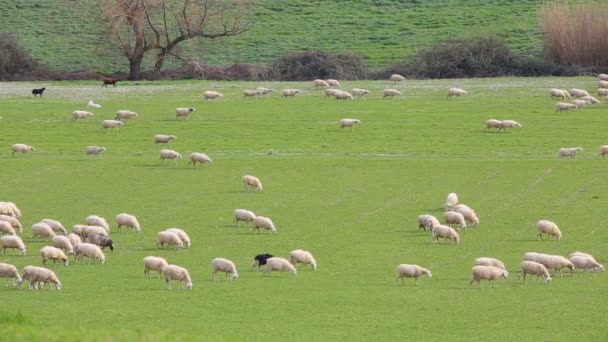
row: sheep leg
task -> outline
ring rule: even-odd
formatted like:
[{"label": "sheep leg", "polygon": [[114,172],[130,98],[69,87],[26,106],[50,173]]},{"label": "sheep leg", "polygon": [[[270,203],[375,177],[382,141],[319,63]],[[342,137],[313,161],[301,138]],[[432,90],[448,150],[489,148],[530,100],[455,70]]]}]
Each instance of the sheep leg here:
[{"label": "sheep leg", "polygon": [[171,282],[172,281],[168,278],[165,279],[166,283],[166,288],[170,290],[172,289]]}]

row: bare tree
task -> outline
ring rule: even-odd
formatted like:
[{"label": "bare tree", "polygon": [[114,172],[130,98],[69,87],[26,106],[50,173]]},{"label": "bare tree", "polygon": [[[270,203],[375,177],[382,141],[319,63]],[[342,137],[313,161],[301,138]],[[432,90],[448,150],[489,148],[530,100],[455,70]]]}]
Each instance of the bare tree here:
[{"label": "bare tree", "polygon": [[244,19],[244,13],[251,1],[209,0],[98,0],[101,22],[103,27],[104,37],[109,44],[117,48],[129,61],[130,70],[129,79],[134,80],[140,79],[142,62],[146,53],[152,50],[156,53],[155,57],[154,74],[160,74],[167,56],[173,54],[177,46],[182,42],[192,39],[213,39],[238,35],[246,31],[248,27]]}]

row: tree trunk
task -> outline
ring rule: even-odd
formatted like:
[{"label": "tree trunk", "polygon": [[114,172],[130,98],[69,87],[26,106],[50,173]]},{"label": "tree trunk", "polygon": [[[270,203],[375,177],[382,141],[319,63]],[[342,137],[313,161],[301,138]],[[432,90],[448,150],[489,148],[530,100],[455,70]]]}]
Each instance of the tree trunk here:
[{"label": "tree trunk", "polygon": [[167,53],[165,49],[163,49],[156,55],[155,62],[155,63],[153,71],[154,76],[158,77],[163,67],[166,56]]},{"label": "tree trunk", "polygon": [[139,56],[132,56],[129,60],[129,66],[130,70],[129,75],[129,80],[134,80],[132,81],[140,80],[141,78],[141,64],[143,59],[143,55]]}]

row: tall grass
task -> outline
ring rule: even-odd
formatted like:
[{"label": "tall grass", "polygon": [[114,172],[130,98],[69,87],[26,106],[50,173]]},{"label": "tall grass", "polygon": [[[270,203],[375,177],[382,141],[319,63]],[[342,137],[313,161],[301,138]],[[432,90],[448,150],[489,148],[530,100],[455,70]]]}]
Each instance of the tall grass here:
[{"label": "tall grass", "polygon": [[608,2],[574,2],[559,0],[544,3],[540,10],[540,21],[542,30],[545,35],[545,45],[544,54],[547,59],[557,64],[575,64],[587,67],[608,65]]}]

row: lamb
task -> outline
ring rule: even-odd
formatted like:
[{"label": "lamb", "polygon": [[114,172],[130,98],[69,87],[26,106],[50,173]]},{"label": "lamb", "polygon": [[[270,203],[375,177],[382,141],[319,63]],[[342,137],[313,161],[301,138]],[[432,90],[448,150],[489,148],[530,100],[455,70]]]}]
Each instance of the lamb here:
[{"label": "lamb", "polygon": [[218,276],[218,272],[225,272],[225,276],[231,280],[236,280],[239,276],[235,264],[231,261],[227,259],[223,258],[216,258],[212,260],[211,264],[213,271],[212,276],[212,280],[217,281],[219,280]]},{"label": "lamb", "polygon": [[188,166],[192,163],[194,167],[198,167],[196,165],[197,162],[201,164],[207,163],[212,164],[212,159],[205,154],[200,152],[192,152],[190,156],[190,161],[189,159]]},{"label": "lamb", "polygon": [[272,271],[286,272],[290,272],[295,275],[297,274],[297,270],[287,259],[279,257],[271,257],[266,260],[266,265],[265,274],[271,274]]},{"label": "lamb", "polygon": [[8,286],[8,282],[10,278],[12,281],[14,287],[16,285],[15,280],[16,278],[17,282],[17,283],[21,283],[21,277],[17,269],[14,265],[4,263],[0,263],[0,277],[2,278],[6,278],[7,282],[6,281],[6,286]]},{"label": "lamb", "polygon": [[169,231],[162,231],[157,234],[157,238],[156,245],[162,247],[160,248],[164,248],[165,243],[166,244],[170,247],[170,246],[174,246],[174,248],[183,248],[183,243],[179,236],[175,232]]},{"label": "lamb", "polygon": [[14,158],[15,154],[16,153],[20,153],[25,154],[29,152],[30,151],[35,152],[35,151],[34,147],[25,144],[17,143],[19,144],[14,144],[11,146],[12,150],[12,155]]},{"label": "lamb", "polygon": [[252,268],[256,267],[260,268],[260,266],[266,265],[268,259],[273,257],[273,255],[266,253],[262,254],[259,254],[255,256],[253,261]]},{"label": "lamb", "polygon": [[62,224],[62,223],[56,220],[50,219],[43,219],[41,222],[46,224],[51,227],[52,230],[56,233],[60,233],[64,235],[68,234],[66,229],[65,228]]},{"label": "lamb", "polygon": [[176,108],[176,120],[181,117],[185,118],[185,120],[188,120],[191,114],[192,113],[196,111],[196,109],[194,108],[188,108],[178,107],[180,108]]},{"label": "lamb", "polygon": [[400,279],[403,285],[404,283],[404,278],[415,278],[415,284],[417,287],[418,280],[422,275],[426,275],[431,279],[432,275],[431,271],[418,265],[412,264],[401,264],[396,267],[395,271],[397,276],[396,281],[397,283]]},{"label": "lamb", "polygon": [[432,227],[440,224],[436,217],[432,215],[425,214],[423,215],[419,215],[418,218],[418,225],[419,231],[421,228],[426,231],[426,227],[427,228],[432,231]]},{"label": "lamb", "polygon": [[43,94],[43,92],[44,92],[46,88],[44,86],[43,88],[40,88],[36,89],[36,88],[32,90],[32,94],[35,95],[33,96],[40,95],[41,98]]},{"label": "lamb", "polygon": [[590,269],[593,271],[594,275],[596,275],[595,273],[599,270],[605,271],[605,269],[603,265],[598,263],[595,259],[582,255],[575,255],[570,257],[569,261],[572,263],[575,268],[586,269]]},{"label": "lamb", "polygon": [[242,179],[243,184],[245,191],[248,191],[252,189],[257,192],[262,190],[263,189],[261,181],[257,177],[250,175],[244,175]]},{"label": "lamb", "polygon": [[54,262],[58,260],[63,261],[64,265],[64,266],[68,266],[68,259],[65,253],[60,249],[55,247],[49,246],[45,246],[40,250],[40,254],[42,258],[42,262],[45,267],[46,267],[46,261],[49,260],[53,260],[53,263]]},{"label": "lamb", "polygon": [[[72,233],[71,233],[67,235],[67,237],[72,245],[74,247],[76,247],[80,242],[81,244],[81,238],[79,235]],[[72,254],[74,254],[74,251],[72,251]]]},{"label": "lamb", "polygon": [[485,279],[489,281],[490,286],[492,286],[492,281],[498,279],[503,278],[507,279],[509,274],[506,270],[496,267],[492,266],[474,266],[472,269],[472,278],[469,284],[470,287],[473,283],[473,282],[477,282],[481,287],[480,281]]},{"label": "lamb", "polygon": [[562,234],[558,226],[554,222],[547,220],[540,220],[537,222],[538,234],[539,240],[542,240],[542,233],[546,233],[548,237],[551,236],[555,236],[556,240],[560,240],[562,236]]},{"label": "lamb", "polygon": [[88,234],[84,240],[85,242],[97,245],[98,246],[103,250],[105,247],[109,247],[112,252],[114,248],[114,244],[112,240],[112,239],[105,235],[92,233],[94,234]]},{"label": "lamb", "polygon": [[608,89],[603,88],[599,88],[598,90],[597,88],[597,93],[599,97],[607,97],[608,95]]},{"label": "lamb", "polygon": [[122,226],[133,229],[138,233],[142,230],[138,221],[136,217],[132,215],[125,213],[121,213],[117,215],[116,215],[115,219],[118,225],[117,229],[120,231]]},{"label": "lamb", "polygon": [[587,91],[579,89],[574,88],[572,89],[571,89],[569,93],[574,97],[578,97],[589,96],[589,94]]},{"label": "lamb", "polygon": [[296,89],[283,89],[282,93],[282,97],[286,98],[289,97],[293,97],[297,94],[300,94],[301,92],[300,90]]},{"label": "lamb", "polygon": [[47,224],[43,222],[39,222],[32,225],[33,240],[34,238],[34,241],[36,237],[49,238],[49,239],[55,236],[56,235],[52,228]]},{"label": "lamb", "polygon": [[261,95],[259,91],[255,90],[247,89],[243,91],[243,96],[244,98],[251,97],[255,97],[259,95]]},{"label": "lamb", "polygon": [[598,83],[598,87],[600,88],[604,88],[604,89],[608,88],[608,81],[600,80]]},{"label": "lamb", "polygon": [[20,209],[12,202],[0,202],[0,214],[5,215],[7,215],[17,219],[21,218],[22,216]]},{"label": "lamb", "polygon": [[172,289],[171,282],[173,280],[178,280],[182,288],[186,289],[191,290],[193,285],[190,275],[187,269],[176,265],[167,265],[162,268],[162,272],[165,278],[166,288]]},{"label": "lamb", "polygon": [[332,96],[334,96],[335,93],[341,90],[335,89],[327,89],[326,88],[325,93],[326,98]]},{"label": "lamb", "polygon": [[479,226],[480,222],[478,217],[475,211],[466,205],[464,204],[459,204],[455,206],[454,205],[453,211],[455,211],[463,215],[467,223],[473,226]]},{"label": "lamb", "polygon": [[324,87],[329,87],[330,85],[325,81],[321,79],[315,79],[313,82],[315,88]]},{"label": "lamb", "polygon": [[26,248],[22,240],[19,236],[15,235],[7,235],[5,236],[1,236],[0,239],[0,246],[3,250],[3,254],[6,255],[6,249],[18,249],[19,251],[19,255],[23,256],[26,255]]},{"label": "lamb", "polygon": [[489,257],[480,257],[475,259],[474,265],[477,266],[481,265],[482,266],[492,266],[497,267],[502,269],[506,269],[506,268],[503,262],[495,258]]},{"label": "lamb", "polygon": [[134,119],[138,117],[138,114],[135,112],[128,110],[118,110],[114,119],[115,120],[124,121]]},{"label": "lamb", "polygon": [[488,119],[490,120],[486,120],[485,123],[486,129],[495,128],[499,130],[502,128],[502,121],[500,120],[492,119]]},{"label": "lamb", "polygon": [[449,89],[448,92],[447,98],[449,99],[453,97],[458,97],[463,96],[468,94],[469,93],[465,90],[460,88],[453,87]]},{"label": "lamb", "polygon": [[574,147],[570,148],[560,148],[558,155],[561,158],[559,159],[563,159],[565,157],[570,157],[574,158],[575,157],[577,152],[581,151],[584,149],[581,147]]},{"label": "lamb", "polygon": [[[90,215],[85,218],[86,225],[103,227],[106,231],[108,233],[110,233],[110,227],[105,218],[95,215]],[[103,234],[106,235],[108,234]]]},{"label": "lamb", "polygon": [[601,80],[608,81],[608,74],[598,74],[598,78]]},{"label": "lamb", "polygon": [[54,237],[53,237],[51,241],[53,246],[62,250],[66,253],[69,254],[74,254],[74,249],[73,245],[68,237],[62,235],[58,235]]},{"label": "lamb", "polygon": [[21,234],[23,231],[23,229],[21,224],[18,218],[12,216],[6,215],[0,215],[0,221],[4,221],[9,223],[14,229],[19,231]]},{"label": "lamb", "polygon": [[431,230],[432,232],[432,240],[438,242],[440,237],[445,239],[443,240],[447,240],[449,239],[457,244],[461,243],[460,242],[460,239],[458,233],[452,228],[448,226],[442,225],[436,225],[438,226],[433,226]]},{"label": "lamb", "polygon": [[153,270],[158,272],[158,276],[159,278],[162,273],[162,269],[169,264],[168,263],[165,258],[152,256],[148,256],[144,258],[143,257],[144,267],[144,277],[148,277],[150,271]]},{"label": "lamb", "polygon": [[352,119],[346,118],[340,120],[340,127],[343,128],[347,127],[351,128],[356,125],[360,124],[362,122],[358,119]]},{"label": "lamb", "polygon": [[103,107],[99,104],[94,103],[93,100],[89,100],[87,106],[89,108],[100,108]]},{"label": "lamb", "polygon": [[329,86],[341,88],[341,85],[339,81],[334,79],[327,79],[327,84],[328,82]]},{"label": "lamb", "polygon": [[448,210],[452,208],[458,204],[459,203],[459,199],[457,194],[453,192],[452,192],[448,194],[444,205],[444,210]]},{"label": "lamb", "polygon": [[394,74],[390,76],[389,80],[395,84],[405,80],[405,79],[406,78],[401,75],[398,74]]},{"label": "lamb", "polygon": [[277,232],[277,231],[271,219],[266,217],[260,216],[256,216],[253,221],[254,223],[254,227],[253,229],[255,233],[256,229],[259,233],[261,227],[262,228],[264,229],[271,230],[273,234]]},{"label": "lamb", "polygon": [[176,137],[175,135],[170,135],[158,134],[154,136],[154,143],[157,144],[164,144],[169,143],[173,140],[177,138]]},{"label": "lamb", "polygon": [[81,119],[85,119],[91,117],[95,116],[94,115],[93,113],[86,111],[77,110],[73,112],[72,113],[72,121],[76,121]]},{"label": "lamb", "polygon": [[357,88],[353,88],[351,91],[351,94],[356,97],[359,96],[363,97],[364,96],[368,94],[369,94],[369,90]]},{"label": "lamb", "polygon": [[92,146],[87,146],[85,150],[85,154],[91,157],[92,156],[99,156],[101,159],[102,157],[102,153],[106,151],[107,150],[106,147],[101,146],[97,146],[91,145]]},{"label": "lamb", "polygon": [[518,122],[513,120],[503,120],[502,123],[501,128],[504,130],[506,130],[506,128],[510,128],[521,127],[523,126]]},{"label": "lamb", "polygon": [[62,285],[56,274],[51,270],[45,268],[33,266],[26,266],[18,286],[22,286],[21,285],[23,281],[28,280],[29,284],[28,286],[30,290],[38,288],[39,284],[45,284],[49,283],[53,290],[53,283],[57,289],[61,291]]},{"label": "lamb", "polygon": [[172,232],[176,233],[182,242],[184,245],[185,243],[186,248],[189,248],[191,245],[191,240],[187,233],[183,230],[179,228],[170,228],[165,230],[165,231]]},{"label": "lamb", "polygon": [[203,94],[205,101],[213,100],[223,98],[224,96],[223,94],[216,91],[205,91]]},{"label": "lamb", "polygon": [[560,98],[564,100],[570,98],[570,93],[569,93],[565,90],[553,88],[550,91],[551,98]]},{"label": "lamb", "polygon": [[4,221],[0,221],[0,233],[11,235],[16,235],[16,232],[9,222]]},{"label": "lamb", "polygon": [[179,153],[173,150],[167,149],[164,149],[160,150],[160,160],[164,161],[164,160],[168,159],[176,164],[177,164],[177,159],[182,159],[182,155]]},{"label": "lamb", "polygon": [[543,276],[546,284],[551,283],[552,279],[547,268],[543,264],[533,261],[523,261],[521,264],[521,275],[523,276],[524,284],[526,283],[526,274],[533,274],[537,275],[537,279],[539,276]]},{"label": "lamb", "polygon": [[122,80],[118,78],[106,77],[101,77],[102,85],[102,87],[106,87],[109,85],[113,85],[111,86],[116,87],[117,85],[115,84],[119,81],[121,81]]},{"label": "lamb", "polygon": [[308,251],[298,249],[290,252],[290,260],[291,264],[295,266],[297,263],[301,263],[305,265],[305,266],[309,264],[311,265],[313,270],[316,271],[317,269],[317,264],[315,259],[312,254]]},{"label": "lamb", "polygon": [[98,259],[102,265],[105,263],[105,256],[100,247],[94,244],[84,242],[80,242],[75,248],[76,255],[76,259],[79,263],[83,256],[88,258],[88,264],[90,264],[92,259]]},{"label": "lamb", "polygon": [[341,91],[341,90],[340,91],[336,91],[333,95],[336,100],[342,100],[353,99],[353,95],[345,91]]},{"label": "lamb", "polygon": [[444,213],[444,217],[446,224],[446,225],[450,226],[454,224],[455,225],[460,228],[464,229],[468,228],[467,227],[464,216],[460,213],[453,211],[447,211],[445,212]]},{"label": "lamb", "polygon": [[107,129],[111,129],[118,128],[124,125],[122,121],[112,120],[103,120],[102,123],[102,127],[107,133]]},{"label": "lamb", "polygon": [[592,96],[583,96],[585,97],[581,97],[580,100],[583,100],[590,104],[600,104],[601,102],[599,100]]},{"label": "lamb", "polygon": [[237,225],[237,228],[239,226],[239,222],[242,221],[246,222],[246,226],[249,222],[253,222],[256,217],[255,213],[251,211],[243,209],[236,209],[234,212],[234,218],[233,222]]},{"label": "lamb", "polygon": [[567,111],[574,110],[578,108],[575,104],[561,102],[556,105],[556,112]]},{"label": "lamb", "polygon": [[398,95],[401,95],[401,92],[395,89],[384,89],[383,94],[383,98],[384,98],[388,97],[392,99],[393,98]]}]

